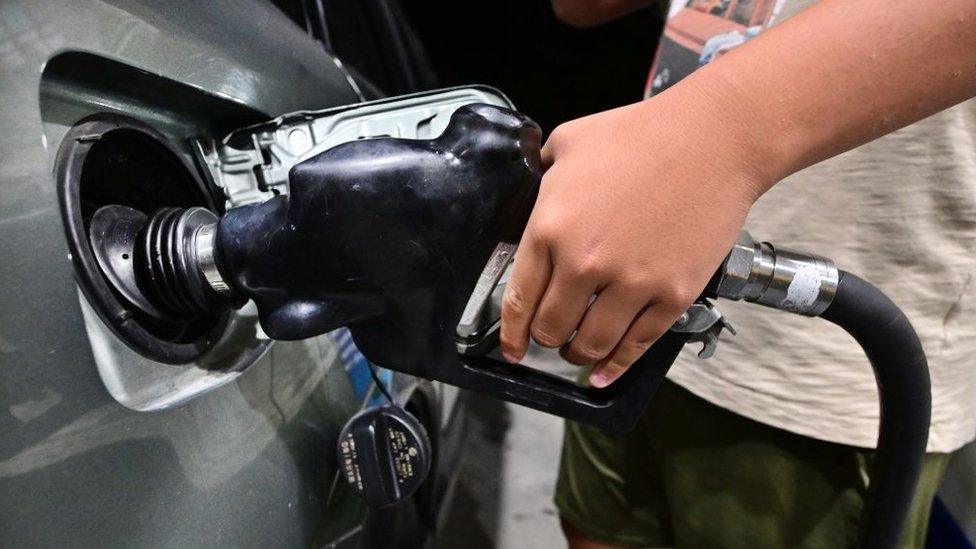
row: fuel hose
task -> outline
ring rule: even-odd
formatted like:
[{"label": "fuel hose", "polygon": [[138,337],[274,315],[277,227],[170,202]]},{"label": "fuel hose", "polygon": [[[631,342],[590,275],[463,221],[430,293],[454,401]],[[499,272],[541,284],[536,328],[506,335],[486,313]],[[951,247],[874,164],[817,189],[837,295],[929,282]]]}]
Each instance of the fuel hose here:
[{"label": "fuel hose", "polygon": [[870,464],[868,493],[862,526],[862,547],[869,549],[888,549],[898,545],[922,469],[928,437],[931,414],[931,387],[926,356],[916,333],[909,320],[896,304],[877,288],[854,274],[837,269],[831,261],[822,257],[775,248],[769,243],[753,241],[748,232],[743,232],[720,269],[718,286],[714,296],[750,302],[811,317],[818,316],[842,328],[857,341],[870,361],[877,384],[880,407],[879,433],[877,447]]},{"label": "fuel hose", "polygon": [[898,544],[920,475],[927,442],[931,411],[931,397],[929,373],[925,354],[915,331],[905,314],[879,289],[854,274],[840,271],[836,292],[832,301],[820,317],[842,328],[859,343],[871,363],[879,391],[880,423],[877,447],[871,466],[869,493],[863,526],[863,546],[867,548],[891,548]]}]

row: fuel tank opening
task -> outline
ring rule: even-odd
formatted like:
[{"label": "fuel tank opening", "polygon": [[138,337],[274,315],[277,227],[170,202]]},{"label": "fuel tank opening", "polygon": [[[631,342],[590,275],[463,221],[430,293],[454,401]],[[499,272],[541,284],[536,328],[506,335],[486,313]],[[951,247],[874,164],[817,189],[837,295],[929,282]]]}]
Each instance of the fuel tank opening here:
[{"label": "fuel tank opening", "polygon": [[[169,242],[161,236],[189,224],[198,227],[216,219],[214,201],[195,173],[189,159],[163,135],[139,121],[118,115],[96,115],[79,122],[66,134],[56,160],[56,175],[65,227],[78,282],[84,294],[102,319],[127,345],[148,358],[167,363],[191,362],[212,347],[226,326],[226,310],[201,306],[196,295],[182,293],[146,294],[146,288],[135,281],[149,276],[164,282],[153,286],[162,291],[185,284],[173,281],[175,263],[184,260],[184,250],[149,248],[146,242]],[[175,215],[187,209],[193,213],[188,216]],[[163,212],[171,212],[169,216],[157,216]]]}]

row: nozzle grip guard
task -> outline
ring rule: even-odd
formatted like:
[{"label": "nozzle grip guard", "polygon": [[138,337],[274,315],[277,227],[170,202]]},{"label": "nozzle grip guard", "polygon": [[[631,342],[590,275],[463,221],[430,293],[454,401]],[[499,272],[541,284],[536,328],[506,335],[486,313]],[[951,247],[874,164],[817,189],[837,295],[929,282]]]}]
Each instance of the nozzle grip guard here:
[{"label": "nozzle grip guard", "polygon": [[498,332],[496,324],[485,337],[461,357],[462,367],[454,384],[480,392],[499,396],[505,400],[575,421],[595,426],[615,434],[622,434],[633,430],[678,354],[688,340],[690,334],[668,331],[616,381],[607,387],[601,389],[580,386],[573,382],[520,364],[512,364],[487,355],[498,346]]}]

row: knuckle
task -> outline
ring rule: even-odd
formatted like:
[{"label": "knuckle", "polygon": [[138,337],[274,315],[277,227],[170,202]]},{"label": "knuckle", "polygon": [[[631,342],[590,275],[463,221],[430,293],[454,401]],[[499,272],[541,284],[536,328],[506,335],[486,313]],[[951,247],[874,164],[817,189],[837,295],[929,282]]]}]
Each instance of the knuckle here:
[{"label": "knuckle", "polygon": [[653,344],[657,338],[656,333],[649,332],[632,338],[628,338],[621,343],[608,361],[608,365],[621,369],[627,369],[643,355]]},{"label": "knuckle", "polygon": [[503,296],[502,303],[503,311],[510,316],[521,317],[526,315],[528,311],[528,306],[523,294],[517,285],[509,283]]},{"label": "knuckle", "polygon": [[596,253],[589,253],[573,261],[570,266],[570,274],[578,279],[585,280],[590,280],[599,279],[606,269],[606,264]]},{"label": "knuckle", "polygon": [[610,359],[604,367],[612,380],[620,377],[625,372],[629,369],[631,363],[625,363],[617,362],[616,359]]},{"label": "knuckle", "polygon": [[654,344],[659,337],[657,333],[647,333],[649,334],[638,336],[627,344],[628,348],[635,354],[639,355],[643,353]]},{"label": "knuckle", "polygon": [[501,346],[505,348],[516,348],[522,346],[518,336],[513,331],[503,324],[502,328],[499,335],[499,341]]},{"label": "knuckle", "polygon": [[661,336],[665,332],[670,329],[683,313],[688,310],[691,300],[687,303],[682,303],[663,308],[662,313],[656,321],[655,326],[657,331],[655,334],[655,340]]},{"label": "knuckle", "polygon": [[698,292],[694,290],[692,286],[676,281],[671,281],[660,285],[657,292],[657,301],[662,304],[678,306],[686,305],[692,301],[697,297]]},{"label": "knuckle", "polygon": [[635,361],[647,351],[652,345],[656,339],[652,334],[648,334],[623,343],[619,352],[616,354],[615,359],[621,362],[625,362],[629,365]]},{"label": "knuckle", "polygon": [[502,336],[500,339],[500,346],[503,350],[512,351],[518,351],[522,349],[523,345],[519,344],[516,340],[510,337],[506,337]]},{"label": "knuckle", "polygon": [[595,362],[606,357],[612,349],[612,344],[604,342],[588,337],[581,338],[577,336],[570,346],[574,354],[584,360],[591,362]]},{"label": "knuckle", "polygon": [[675,306],[680,306],[680,308],[685,308],[700,295],[700,291],[691,287],[686,287],[675,293]]},{"label": "knuckle", "polygon": [[647,278],[639,275],[626,275],[618,278],[616,284],[623,295],[635,297],[644,297],[649,296],[652,292]]},{"label": "knuckle", "polygon": [[582,366],[592,364],[596,361],[595,360],[589,359],[578,354],[571,350],[571,348],[568,348],[560,352],[560,354],[563,359],[571,364],[578,366]]},{"label": "knuckle", "polygon": [[547,140],[547,144],[556,147],[563,143],[572,132],[573,127],[571,122],[567,122],[557,125],[550,134],[549,138]]},{"label": "knuckle", "polygon": [[550,326],[538,322],[533,324],[530,331],[533,339],[540,345],[551,348],[558,347],[565,343],[565,339],[560,337]]},{"label": "knuckle", "polygon": [[566,223],[561,222],[555,215],[545,215],[534,219],[528,231],[532,238],[543,245],[551,245],[559,240],[560,234],[565,232]]}]

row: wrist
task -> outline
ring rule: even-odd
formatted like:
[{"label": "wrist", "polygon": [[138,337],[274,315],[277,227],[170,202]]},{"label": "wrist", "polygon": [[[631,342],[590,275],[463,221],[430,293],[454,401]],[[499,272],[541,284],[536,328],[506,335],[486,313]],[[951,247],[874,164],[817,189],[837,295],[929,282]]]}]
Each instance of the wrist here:
[{"label": "wrist", "polygon": [[732,174],[732,183],[743,187],[741,191],[753,202],[778,182],[792,173],[795,163],[788,139],[783,138],[783,129],[777,121],[772,108],[764,102],[761,94],[748,88],[734,72],[725,69],[726,63],[713,63],[699,70],[647,103],[657,102],[655,109],[665,109],[671,112],[672,120],[681,127],[695,131],[702,148],[717,161],[722,162]]}]

